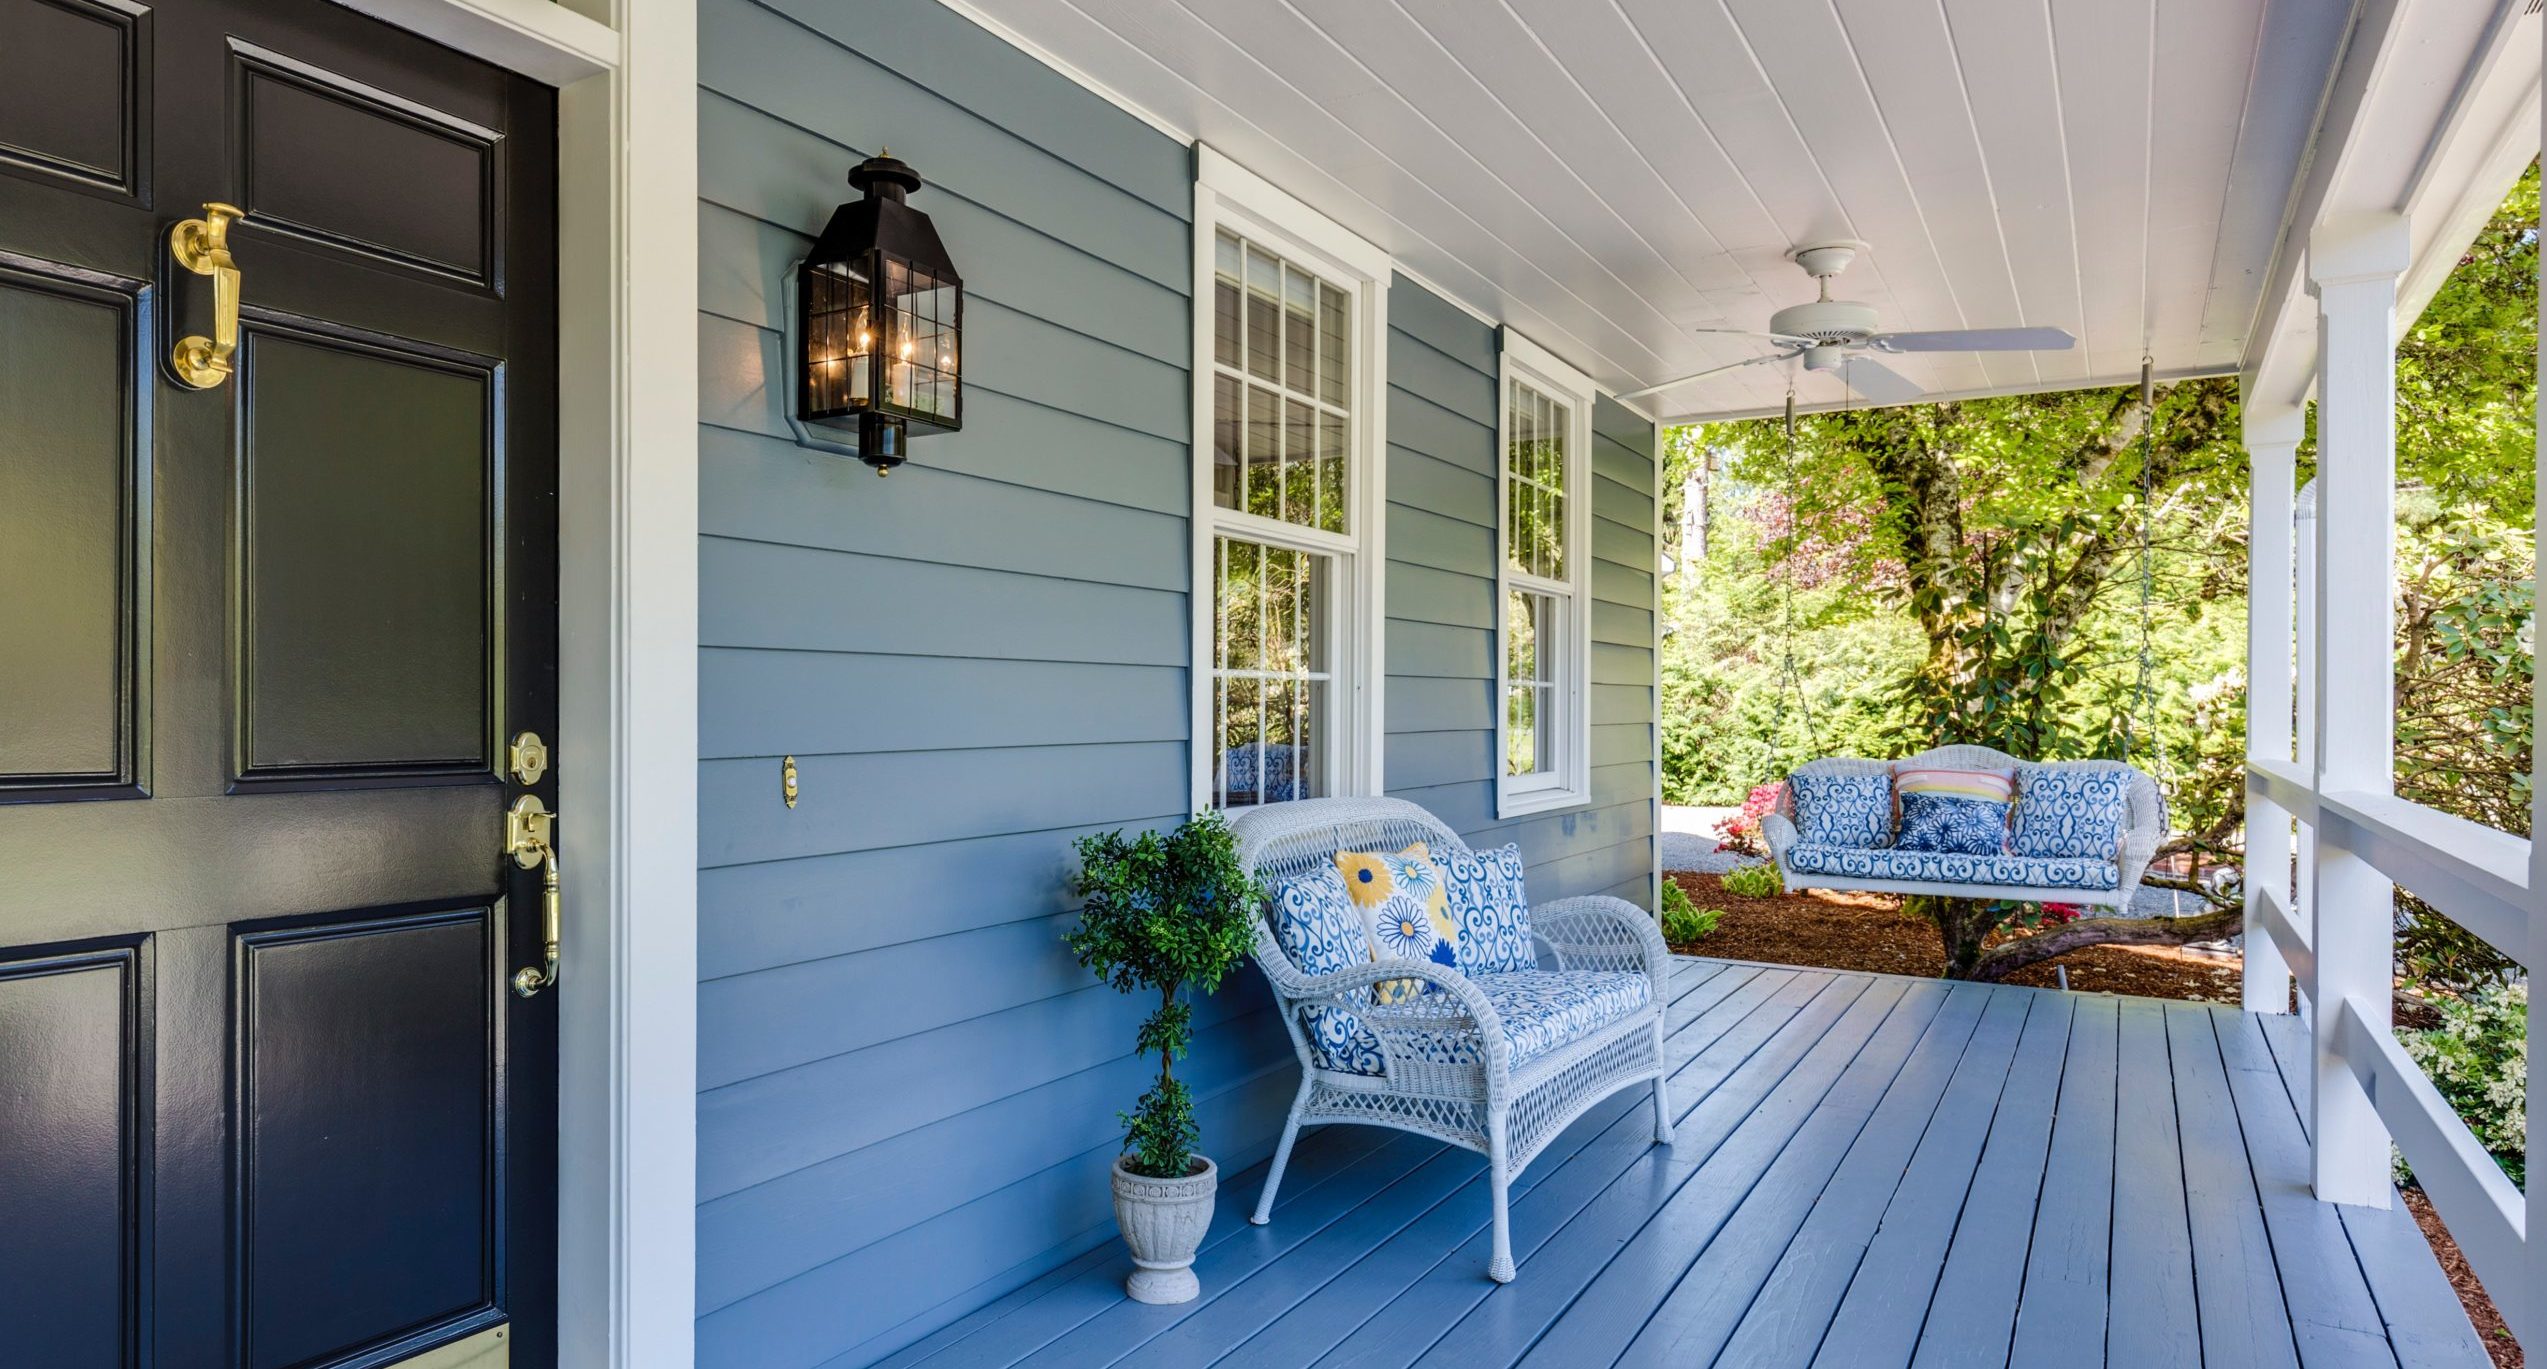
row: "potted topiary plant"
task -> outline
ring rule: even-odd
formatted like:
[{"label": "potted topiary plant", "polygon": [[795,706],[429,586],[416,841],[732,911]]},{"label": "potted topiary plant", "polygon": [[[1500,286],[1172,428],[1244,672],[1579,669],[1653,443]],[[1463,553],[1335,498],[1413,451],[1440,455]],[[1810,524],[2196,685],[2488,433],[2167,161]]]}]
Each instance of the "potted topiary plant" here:
[{"label": "potted topiary plant", "polygon": [[1209,993],[1248,952],[1261,890],[1241,865],[1229,827],[1218,814],[1206,812],[1166,836],[1152,830],[1128,841],[1120,831],[1082,838],[1075,844],[1081,864],[1075,887],[1084,900],[1079,923],[1066,938],[1078,960],[1121,993],[1156,992],[1160,1005],[1138,1028],[1137,1050],[1160,1057],[1157,1081],[1121,1119],[1127,1134],[1111,1174],[1115,1213],[1137,1267],[1126,1284],[1131,1298],[1148,1303],[1180,1303],[1197,1297],[1200,1284],[1191,1267],[1212,1213],[1218,1172],[1210,1160],[1193,1151],[1201,1139],[1190,1094],[1171,1069],[1190,1043],[1192,1010],[1183,993],[1190,987]]}]

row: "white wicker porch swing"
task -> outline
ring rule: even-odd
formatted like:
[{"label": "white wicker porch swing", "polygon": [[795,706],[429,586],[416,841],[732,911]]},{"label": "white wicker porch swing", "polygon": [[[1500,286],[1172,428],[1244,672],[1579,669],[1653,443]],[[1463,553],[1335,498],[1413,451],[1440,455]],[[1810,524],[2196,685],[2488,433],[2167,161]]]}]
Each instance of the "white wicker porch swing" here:
[{"label": "white wicker porch swing", "polygon": [[[2166,807],[2160,782],[2125,760],[2031,762],[1983,745],[1937,747],[1896,762],[1852,757],[1817,757],[1784,776],[1777,808],[1762,819],[1762,834],[1787,887],[2026,902],[2051,902],[2128,910],[2166,833]],[[2118,778],[2123,804],[2117,844],[2103,851],[2065,855],[1903,850],[1884,845],[1834,847],[1805,842],[1797,825],[1796,791],[1799,780],[1884,777],[1919,769],[2003,773],[2021,787],[2048,776],[2068,781],[2106,774]],[[2141,381],[2142,424],[2139,641],[2133,708],[2124,720],[2123,755],[2129,757],[2137,731],[2162,771],[2164,758],[2154,735],[2152,602],[2154,587],[2152,518],[2155,391],[2151,362],[2144,357]],[[1792,692],[1812,750],[1821,748],[1794,657],[1793,582],[1787,577],[1782,598],[1781,663],[1771,736],[1770,771],[1777,774],[1787,696]],[[1795,460],[1795,393],[1790,385],[1784,417],[1785,475],[1792,486]],[[1788,513],[1790,546],[1796,517],[1790,502]]]}]

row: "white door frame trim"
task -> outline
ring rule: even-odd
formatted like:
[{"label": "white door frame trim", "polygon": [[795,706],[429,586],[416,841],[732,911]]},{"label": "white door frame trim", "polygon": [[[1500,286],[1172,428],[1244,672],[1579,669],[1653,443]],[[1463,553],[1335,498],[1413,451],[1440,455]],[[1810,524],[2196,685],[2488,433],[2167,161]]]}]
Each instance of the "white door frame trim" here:
[{"label": "white door frame trim", "polygon": [[338,0],[350,7],[559,88],[560,808],[568,864],[559,1054],[559,1362],[580,1369],[685,1369],[694,1362],[697,748],[696,0]]}]

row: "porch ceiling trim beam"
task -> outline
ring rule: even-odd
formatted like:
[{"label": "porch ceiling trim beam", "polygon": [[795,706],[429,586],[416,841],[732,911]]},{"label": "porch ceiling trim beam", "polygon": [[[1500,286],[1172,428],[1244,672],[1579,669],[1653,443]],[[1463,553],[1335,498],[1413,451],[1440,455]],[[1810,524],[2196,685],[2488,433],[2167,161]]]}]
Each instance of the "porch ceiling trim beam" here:
[{"label": "porch ceiling trim beam", "polygon": [[2242,372],[2248,403],[2297,406],[2315,389],[2316,328],[2307,290],[2305,255],[2310,231],[2352,213],[2403,213],[2412,225],[2410,260],[2399,288],[2399,327],[2410,326],[2540,145],[2541,19],[2521,0],[2416,5],[2405,0],[2360,0],[2342,58],[2329,85],[2305,171],[2293,192],[2286,228],[2248,337]]}]

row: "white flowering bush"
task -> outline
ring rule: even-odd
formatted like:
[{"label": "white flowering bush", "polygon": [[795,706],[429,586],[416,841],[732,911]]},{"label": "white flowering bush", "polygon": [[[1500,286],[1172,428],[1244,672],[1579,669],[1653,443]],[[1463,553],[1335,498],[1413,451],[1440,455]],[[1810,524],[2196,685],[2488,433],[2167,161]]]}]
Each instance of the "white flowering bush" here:
[{"label": "white flowering bush", "polygon": [[2400,1035],[2402,1044],[2517,1185],[2525,1182],[2527,1045],[2525,1036],[2528,984],[2493,983],[2469,995],[2440,1002],[2441,1026]]}]

